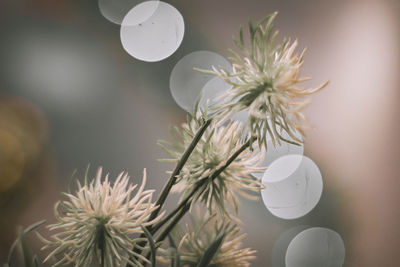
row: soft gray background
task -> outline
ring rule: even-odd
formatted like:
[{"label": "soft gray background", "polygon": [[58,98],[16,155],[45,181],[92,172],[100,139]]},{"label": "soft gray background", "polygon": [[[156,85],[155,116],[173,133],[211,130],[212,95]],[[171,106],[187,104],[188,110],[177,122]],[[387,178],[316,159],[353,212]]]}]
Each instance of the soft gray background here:
[{"label": "soft gray background", "polygon": [[[12,121],[14,117],[5,115],[1,127],[21,127],[26,142],[32,142],[39,148],[31,151],[19,180],[12,188],[0,191],[0,204],[1,212],[0,255],[3,260],[15,234],[16,225],[27,225],[44,218],[53,221],[52,209],[73,170],[77,168],[81,177],[87,164],[91,163],[93,169],[102,166],[114,176],[123,170],[128,171],[134,181],[139,181],[144,167],[148,172],[148,187],[160,189],[167,176],[164,172],[172,166],[156,160],[166,156],[156,145],[157,139],[169,139],[168,126],[182,122],[186,114],[174,103],[169,90],[169,76],[173,67],[184,55],[197,50],[209,50],[228,56],[227,48],[233,47],[231,36],[237,33],[240,25],[246,25],[249,19],[256,20],[275,10],[279,11],[276,23],[281,38],[286,36],[299,40],[300,48],[308,47],[302,74],[314,77],[307,85],[316,86],[328,79],[332,82],[327,88],[313,97],[313,102],[307,110],[307,115],[314,128],[308,133],[304,152],[318,164],[323,175],[325,188],[320,203],[308,216],[294,221],[286,221],[273,217],[260,202],[243,201],[241,216],[248,236],[245,243],[259,252],[252,266],[271,266],[271,253],[273,245],[281,233],[290,228],[301,225],[328,227],[340,233],[346,244],[346,266],[357,267],[398,267],[400,243],[400,208],[399,152],[400,147],[399,106],[399,35],[400,3],[396,1],[343,0],[339,1],[258,1],[208,0],[198,1],[182,0],[169,2],[177,8],[184,17],[186,30],[182,46],[169,58],[159,63],[146,63],[135,60],[123,50],[119,37],[119,27],[106,20],[100,13],[96,1],[60,0],[1,0],[0,8],[0,105],[6,106],[12,103],[22,114],[17,121]],[[0,180],[7,178],[0,169]],[[12,167],[2,162],[3,170]],[[170,207],[175,203],[172,197]],[[0,140],[1,145],[8,140]]]}]

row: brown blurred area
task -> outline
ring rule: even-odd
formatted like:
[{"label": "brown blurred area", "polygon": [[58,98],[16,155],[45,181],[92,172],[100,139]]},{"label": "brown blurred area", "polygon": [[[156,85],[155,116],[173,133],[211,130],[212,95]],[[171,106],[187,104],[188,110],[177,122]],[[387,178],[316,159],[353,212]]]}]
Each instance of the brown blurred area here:
[{"label": "brown blurred area", "polygon": [[[80,178],[89,162],[94,169],[101,165],[114,176],[124,170],[129,172],[134,182],[140,181],[143,168],[148,168],[148,187],[160,190],[167,176],[164,172],[172,167],[156,160],[166,156],[156,145],[157,139],[168,139],[168,126],[182,122],[186,114],[174,103],[169,90],[169,76],[173,67],[184,55],[197,50],[211,50],[228,57],[227,48],[233,48],[232,36],[250,19],[257,20],[274,11],[280,11],[275,24],[280,33],[279,38],[290,37],[299,41],[300,49],[307,47],[303,72],[304,76],[312,76],[313,80],[304,85],[315,87],[329,79],[329,86],[313,97],[313,101],[307,110],[308,119],[315,128],[307,133],[305,153],[317,163],[323,175],[324,191],[320,203],[310,214],[298,220],[288,221],[273,217],[260,202],[243,201],[241,217],[244,229],[248,234],[245,244],[259,251],[252,266],[270,266],[272,246],[279,235],[287,229],[300,225],[328,227],[340,233],[346,245],[346,267],[399,267],[400,233],[400,140],[399,107],[400,91],[400,1],[391,0],[289,1],[267,0],[170,1],[184,16],[186,30],[182,45],[175,54],[162,62],[148,63],[137,61],[124,52],[119,39],[119,27],[109,22],[99,13],[97,1],[59,0],[1,0],[0,5],[0,194],[0,261],[4,260],[19,225],[26,226],[44,218],[53,223],[52,206],[60,198],[71,173],[77,168]],[[34,247],[38,252],[41,246],[37,242]]]},{"label": "brown blurred area", "polygon": [[[43,114],[34,106],[20,99],[6,95],[1,94],[0,101],[0,145],[1,149],[0,158],[0,204],[2,215],[0,218],[1,240],[0,247],[1,251],[8,251],[11,242],[15,239],[15,232],[17,223],[24,217],[30,216],[29,220],[39,220],[43,215],[31,214],[38,211],[37,203],[44,192],[50,196],[52,192],[46,192],[49,185],[54,187],[54,182],[51,176],[54,172],[54,165],[49,147],[49,133],[48,124]],[[36,211],[31,208],[36,206]]]}]

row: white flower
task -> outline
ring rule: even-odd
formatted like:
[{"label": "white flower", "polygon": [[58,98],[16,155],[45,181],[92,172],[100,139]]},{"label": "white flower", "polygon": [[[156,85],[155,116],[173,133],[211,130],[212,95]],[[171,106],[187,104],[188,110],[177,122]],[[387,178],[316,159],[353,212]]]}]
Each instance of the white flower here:
[{"label": "white flower", "polygon": [[[283,141],[291,143],[298,143],[302,142],[296,135],[296,131],[304,136],[304,130],[307,126],[302,111],[309,102],[308,100],[301,100],[302,97],[315,93],[327,85],[327,82],[315,89],[302,89],[295,85],[311,78],[299,78],[300,67],[303,63],[304,50],[300,55],[295,53],[297,41],[290,44],[290,40],[286,40],[280,45],[275,45],[274,40],[277,34],[273,29],[273,21],[278,13],[273,13],[254,26],[250,22],[250,41],[249,48],[246,47],[241,29],[239,41],[234,40],[244,57],[233,51],[231,60],[233,64],[233,72],[231,73],[224,69],[218,70],[214,67],[212,72],[231,85],[230,89],[220,97],[220,102],[213,106],[222,122],[228,119],[238,112],[245,110],[249,113],[244,130],[244,136],[257,136],[259,145],[267,148],[267,137],[270,136],[274,144]],[[287,132],[291,140],[284,138],[280,133]],[[266,19],[265,28],[263,25]]]},{"label": "white flower", "polygon": [[[248,198],[256,198],[256,196],[248,194],[247,191],[257,192],[264,187],[251,173],[258,172],[262,169],[257,167],[262,160],[258,151],[247,148],[214,179],[211,179],[212,175],[225,165],[230,157],[244,144],[241,141],[241,127],[239,123],[235,122],[231,122],[227,126],[217,128],[214,122],[207,128],[182,169],[173,190],[179,192],[184,191],[183,198],[193,190],[199,183],[203,182],[200,190],[195,194],[193,203],[199,200],[207,206],[212,214],[215,208],[226,215],[230,214],[226,209],[225,201],[231,205],[237,214],[239,204],[239,200],[236,193]],[[170,161],[179,161],[184,151],[189,145],[198,130],[202,125],[203,120],[200,114],[189,116],[188,121],[179,128],[175,127],[176,134],[172,133],[175,137],[176,142],[172,143],[161,141],[160,144],[172,158]],[[206,116],[204,112],[202,116]]]},{"label": "white flower", "polygon": [[75,195],[69,193],[65,193],[67,200],[59,202],[55,205],[55,213],[58,223],[49,225],[49,229],[60,231],[52,236],[52,241],[44,240],[47,244],[44,248],[57,247],[44,259],[47,261],[54,256],[61,256],[56,265],[72,263],[76,266],[89,266],[93,264],[102,264],[102,266],[119,266],[123,262],[129,262],[133,265],[139,265],[139,261],[133,260],[134,256],[144,259],[144,257],[133,252],[133,248],[143,239],[137,237],[142,233],[141,226],[149,226],[159,221],[162,215],[151,221],[147,222],[150,215],[156,208],[152,202],[152,195],[155,190],[144,190],[146,179],[145,169],[142,184],[134,196],[133,192],[138,185],[129,184],[129,176],[125,173],[120,174],[112,186],[107,175],[102,182],[102,170],[99,169],[96,180],[82,186],[78,183],[78,189]]},{"label": "white flower", "polygon": [[[226,220],[222,220],[215,215],[191,217],[192,227],[187,224],[184,232],[178,227],[172,235],[174,240],[178,244],[177,251],[182,266],[194,267],[198,265],[205,253],[217,239],[223,235],[222,244],[215,253],[209,265],[215,267],[245,267],[250,266],[248,261],[256,258],[255,255],[256,251],[249,248],[242,248],[242,241],[246,236],[246,234],[240,234],[240,228],[235,224]],[[168,250],[161,250],[163,253],[161,260],[165,262],[169,261],[173,256],[171,248]]]}]

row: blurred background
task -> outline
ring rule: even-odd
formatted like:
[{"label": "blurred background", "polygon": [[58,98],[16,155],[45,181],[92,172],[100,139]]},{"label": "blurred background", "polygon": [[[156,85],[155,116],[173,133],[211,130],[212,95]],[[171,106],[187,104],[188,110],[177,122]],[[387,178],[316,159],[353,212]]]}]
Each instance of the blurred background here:
[{"label": "blurred background", "polygon": [[[299,40],[300,49],[307,48],[302,76],[312,76],[313,80],[304,84],[314,87],[329,79],[329,86],[314,96],[306,114],[314,128],[307,133],[304,152],[318,164],[324,178],[324,190],[320,202],[310,214],[298,220],[282,220],[271,215],[261,201],[244,201],[240,216],[248,236],[244,243],[259,252],[252,266],[271,266],[271,253],[275,242],[284,231],[300,225],[326,227],[337,231],[343,238],[346,248],[345,266],[354,267],[399,266],[400,234],[400,140],[399,106],[400,90],[400,2],[396,0],[356,0],[318,1],[240,0],[167,1],[179,10],[185,20],[185,34],[182,44],[174,54],[161,62],[149,63],[136,60],[123,50],[120,39],[120,28],[103,17],[96,1],[62,0],[1,0],[0,8],[0,260],[4,261],[19,225],[26,226],[43,219],[54,222],[53,205],[61,196],[74,169],[78,169],[78,177],[82,177],[86,167],[90,162],[93,174],[100,165],[113,176],[127,170],[135,183],[141,180],[143,168],[148,168],[148,188],[161,189],[171,165],[156,160],[167,156],[156,144],[157,139],[169,139],[168,126],[185,121],[185,113],[173,100],[169,87],[170,74],[175,64],[188,53],[199,50],[210,50],[227,57],[229,48],[233,48],[232,35],[236,35],[241,25],[246,26],[249,19],[255,21],[274,11],[280,11],[275,24],[281,36]],[[40,244],[34,243],[35,250],[39,252]],[[173,197],[169,206],[175,205]]]}]

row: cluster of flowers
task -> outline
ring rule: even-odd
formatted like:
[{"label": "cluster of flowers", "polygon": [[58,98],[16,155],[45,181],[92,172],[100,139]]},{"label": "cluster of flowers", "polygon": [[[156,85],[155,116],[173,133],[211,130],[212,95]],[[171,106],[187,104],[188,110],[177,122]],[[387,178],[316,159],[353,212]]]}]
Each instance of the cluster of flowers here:
[{"label": "cluster of flowers", "polygon": [[[56,204],[55,212],[58,223],[49,226],[50,230],[59,231],[48,240],[41,237],[46,244],[45,248],[55,247],[45,260],[53,262],[55,266],[72,263],[76,266],[142,266],[155,261],[156,250],[159,260],[170,262],[172,266],[249,266],[249,260],[254,258],[255,250],[241,248],[244,235],[240,231],[237,215],[240,205],[237,194],[249,198],[257,197],[264,185],[251,174],[262,171],[258,166],[263,156],[260,151],[267,148],[267,138],[271,138],[274,144],[282,142],[299,143],[296,132],[303,134],[306,125],[302,111],[308,102],[300,98],[322,89],[326,84],[314,89],[302,89],[295,86],[308,78],[299,78],[304,53],[295,54],[297,43],[286,40],[280,45],[273,44],[277,33],[273,28],[275,13],[268,16],[255,25],[249,24],[250,42],[245,44],[242,29],[236,44],[240,51],[232,53],[233,72],[215,68],[210,72],[231,85],[219,102],[208,110],[199,110],[197,106],[182,126],[173,128],[174,142],[159,142],[170,156],[170,161],[176,162],[177,166],[156,202],[152,202],[153,190],[145,190],[146,172],[141,186],[134,195],[136,186],[129,184],[128,174],[121,173],[112,186],[107,176],[103,180],[100,169],[95,180],[78,186],[76,193],[65,193],[66,199]],[[178,222],[195,204],[206,208],[206,215],[192,219],[192,227],[186,226],[186,231],[179,231]],[[168,214],[160,212],[169,192],[181,192],[181,198],[175,210]],[[248,118],[244,124],[229,120],[233,115],[244,110],[248,111]],[[166,248],[161,243],[168,236],[170,247]],[[286,132],[290,139],[284,138],[281,132]]]}]

